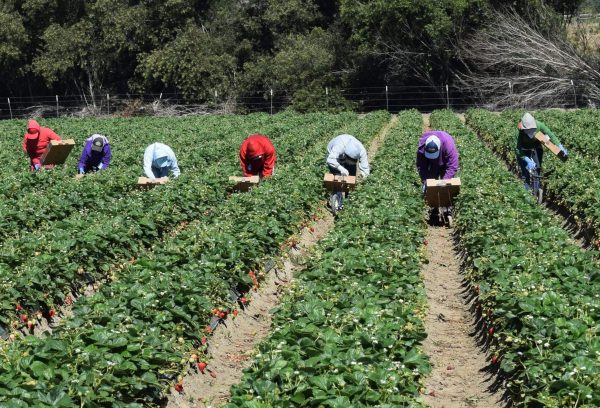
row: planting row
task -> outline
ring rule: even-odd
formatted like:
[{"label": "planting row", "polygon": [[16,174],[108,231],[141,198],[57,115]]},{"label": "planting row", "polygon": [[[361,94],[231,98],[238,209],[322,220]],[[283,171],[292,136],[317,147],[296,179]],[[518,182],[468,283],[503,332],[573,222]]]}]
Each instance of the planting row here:
[{"label": "planting row", "polygon": [[[47,316],[56,304],[63,304],[70,294],[79,294],[86,285],[106,278],[112,266],[137,258],[142,249],[146,249],[161,240],[164,235],[181,224],[199,217],[209,217],[216,213],[226,200],[227,178],[236,168],[235,159],[228,165],[218,162],[208,166],[201,172],[185,173],[176,181],[147,192],[136,192],[123,199],[116,199],[108,204],[109,211],[78,214],[53,224],[53,229],[46,228],[18,239],[6,241],[0,253],[0,285],[5,288],[0,294],[0,321],[15,327],[26,324],[31,325],[31,321],[19,322],[18,317],[24,313],[40,311]],[[295,162],[299,152],[313,141],[309,138],[301,137],[300,129],[304,132],[314,131],[320,134],[332,131],[351,117],[347,115],[315,115],[304,118],[291,116],[285,135],[281,135],[278,129],[272,128],[275,142],[281,144],[280,153],[283,163]],[[309,125],[306,119],[313,119],[314,123]],[[232,142],[234,151],[238,145]],[[21,310],[15,310],[18,303]]]},{"label": "planting row", "polygon": [[450,111],[438,111],[431,115],[432,126],[446,130],[455,136],[461,156],[461,176],[464,186],[456,206],[456,230],[465,268],[465,278],[470,285],[475,299],[474,308],[478,314],[482,331],[490,342],[490,367],[499,371],[499,381],[506,380],[506,393],[515,405],[563,407],[569,406],[600,407],[600,341],[598,336],[600,313],[600,270],[595,252],[583,250],[573,243],[551,214],[536,204],[533,198],[514,177],[500,166],[497,159],[483,145]]},{"label": "planting row", "polygon": [[[546,149],[543,162],[544,177],[542,181],[545,198],[565,209],[573,216],[572,220],[580,227],[586,230],[586,238],[591,241],[600,237],[600,214],[597,210],[600,206],[600,197],[597,193],[600,189],[600,168],[596,166],[589,160],[576,154],[570,154],[567,162],[562,162]],[[516,173],[518,167],[515,152],[516,143],[515,139],[516,125],[510,114],[498,116],[483,110],[468,110],[466,117],[468,125],[475,129],[487,144],[507,162]]]},{"label": "planting row", "polygon": [[417,111],[400,113],[398,128],[392,130],[376,159],[377,163],[369,179],[352,194],[336,223],[335,229],[317,246],[316,253],[306,269],[300,274],[291,291],[275,313],[272,334],[261,346],[252,366],[246,370],[241,384],[233,387],[231,403],[225,406],[269,407],[318,406],[341,407],[376,405],[382,407],[421,406],[419,395],[422,379],[430,370],[428,360],[421,351],[420,345],[425,336],[423,321],[426,299],[420,278],[421,251],[424,238],[423,201],[419,193],[413,157],[414,144],[405,141],[416,140],[422,129],[422,117]]},{"label": "planting row", "polygon": [[195,221],[150,254],[116,273],[115,281],[105,285],[93,296],[82,298],[73,306],[73,317],[63,319],[51,336],[24,338],[3,346],[4,363],[0,368],[0,402],[4,406],[28,405],[33,406],[131,406],[152,405],[160,401],[177,376],[190,368],[188,360],[195,361],[201,355],[206,342],[203,338],[210,330],[206,325],[216,308],[223,318],[236,306],[227,300],[230,288],[247,289],[253,285],[253,277],[247,271],[256,269],[269,257],[276,255],[286,239],[298,229],[321,200],[324,151],[329,138],[337,132],[347,131],[358,135],[366,142],[375,135],[389,117],[381,113],[352,121],[337,130],[325,125],[303,133],[304,148],[298,148],[295,160],[278,168],[276,176],[263,182],[249,193],[234,195],[208,220]]}]

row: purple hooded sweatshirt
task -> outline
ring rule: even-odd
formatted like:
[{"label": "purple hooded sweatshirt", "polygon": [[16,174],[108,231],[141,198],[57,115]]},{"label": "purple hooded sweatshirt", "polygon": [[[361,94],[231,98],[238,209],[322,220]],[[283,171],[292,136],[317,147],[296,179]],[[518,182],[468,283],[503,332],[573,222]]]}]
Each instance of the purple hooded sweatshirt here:
[{"label": "purple hooded sweatshirt", "polygon": [[[102,169],[108,168],[112,157],[110,145],[106,137],[98,135],[93,135],[87,139],[82,153],[79,160],[78,168],[82,168],[86,171],[90,171],[92,168],[96,168],[102,162]],[[92,142],[95,137],[102,137],[105,143],[101,152],[92,151]]]},{"label": "purple hooded sweatshirt", "polygon": [[[417,168],[422,182],[429,178],[435,178],[449,179],[454,177],[457,172],[459,163],[459,156],[452,136],[445,132],[436,130],[424,132],[419,140],[416,163]],[[425,143],[428,137],[434,135],[440,139],[441,144],[440,149],[440,154],[437,159],[427,159],[425,156]]]}]

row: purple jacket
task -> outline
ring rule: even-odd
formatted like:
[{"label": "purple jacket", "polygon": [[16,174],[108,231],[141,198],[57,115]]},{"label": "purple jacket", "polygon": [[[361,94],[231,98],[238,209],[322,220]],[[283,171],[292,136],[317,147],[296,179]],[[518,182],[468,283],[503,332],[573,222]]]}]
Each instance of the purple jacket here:
[{"label": "purple jacket", "polygon": [[87,139],[87,140],[79,160],[78,168],[84,168],[86,171],[94,167],[96,167],[102,162],[102,168],[104,169],[108,168],[112,157],[110,145],[109,143],[105,143],[101,152],[92,151],[92,138]]},{"label": "purple jacket", "polygon": [[[435,178],[442,177],[442,179],[449,179],[454,177],[457,172],[459,163],[459,156],[452,136],[443,131],[428,131],[423,133],[419,141],[416,164],[422,182],[429,178]],[[436,159],[427,159],[425,156],[425,142],[428,137],[434,135],[440,139],[441,144],[440,149],[440,156]]]}]

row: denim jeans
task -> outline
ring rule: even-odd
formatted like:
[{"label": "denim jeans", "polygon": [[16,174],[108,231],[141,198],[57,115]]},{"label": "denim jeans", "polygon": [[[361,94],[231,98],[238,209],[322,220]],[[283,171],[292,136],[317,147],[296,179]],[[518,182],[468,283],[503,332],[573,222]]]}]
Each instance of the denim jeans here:
[{"label": "denim jeans", "polygon": [[152,166],[152,172],[156,178],[160,178],[168,176],[169,168],[170,167],[158,167]]},{"label": "denim jeans", "polygon": [[[529,190],[530,188],[530,174],[527,168],[527,162],[524,160],[517,160],[520,168],[521,178],[523,182],[526,189]],[[542,166],[543,149],[539,148],[536,150],[538,161],[537,165],[539,170]],[[532,152],[526,152],[527,157],[532,157]]]}]

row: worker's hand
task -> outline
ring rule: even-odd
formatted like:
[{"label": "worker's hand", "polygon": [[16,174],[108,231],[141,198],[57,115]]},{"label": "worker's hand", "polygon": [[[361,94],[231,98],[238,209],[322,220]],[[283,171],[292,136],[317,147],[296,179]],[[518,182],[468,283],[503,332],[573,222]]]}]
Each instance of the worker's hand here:
[{"label": "worker's hand", "polygon": [[558,147],[563,153],[565,157],[568,155],[568,152],[566,148],[561,144],[559,144]]},{"label": "worker's hand", "polygon": [[422,183],[421,190],[422,194],[426,194],[425,193],[427,189],[426,183]]},{"label": "worker's hand", "polygon": [[35,165],[34,163],[34,168],[35,170],[39,170],[41,167],[41,165],[37,163]]},{"label": "worker's hand", "polygon": [[100,163],[97,167],[98,170],[102,170],[103,166],[103,163]]},{"label": "worker's hand", "polygon": [[535,170],[537,166],[536,165],[534,161],[530,158],[525,156],[524,159],[525,163],[526,161],[526,166],[527,170],[531,171]]},{"label": "worker's hand", "polygon": [[84,174],[85,172],[83,167],[79,167],[78,171],[80,175],[81,174]]},{"label": "worker's hand", "polygon": [[344,176],[349,176],[349,172],[345,167],[341,166],[338,169],[341,175]]}]

